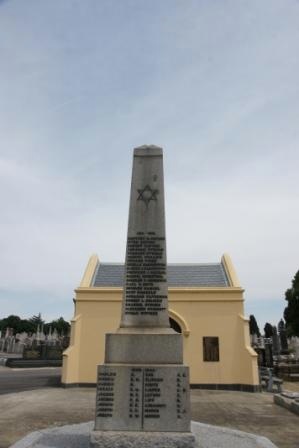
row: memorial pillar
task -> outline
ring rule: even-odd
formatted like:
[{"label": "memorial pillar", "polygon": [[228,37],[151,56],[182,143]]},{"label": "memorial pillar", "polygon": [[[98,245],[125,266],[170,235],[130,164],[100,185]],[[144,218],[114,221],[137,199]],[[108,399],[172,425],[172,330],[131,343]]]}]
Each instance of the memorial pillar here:
[{"label": "memorial pillar", "polygon": [[168,305],[167,270],[165,228],[164,195],[164,190],[162,149],[152,146],[136,148],[134,152],[131,188],[129,216],[126,257],[122,314],[120,327],[156,327],[169,328]]},{"label": "memorial pillar", "polygon": [[105,363],[98,368],[95,429],[91,435],[91,446],[127,447],[154,446],[185,448],[194,446],[194,438],[190,431],[189,369],[183,363],[183,351],[182,336],[171,329],[169,324],[164,202],[163,159],[162,149],[155,146],[142,146],[134,150],[126,257],[121,321],[116,333],[106,334],[105,355]]}]

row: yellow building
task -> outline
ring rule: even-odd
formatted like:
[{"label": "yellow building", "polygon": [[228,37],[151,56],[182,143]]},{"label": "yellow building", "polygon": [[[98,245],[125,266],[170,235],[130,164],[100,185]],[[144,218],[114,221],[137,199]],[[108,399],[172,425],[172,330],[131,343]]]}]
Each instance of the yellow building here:
[{"label": "yellow building", "polygon": [[[168,264],[169,301],[169,314],[172,327],[183,334],[184,350],[184,361],[190,368],[190,382],[193,387],[253,391],[259,390],[259,383],[257,363],[257,355],[250,345],[248,319],[244,317],[244,305],[243,292],[228,254],[224,255],[220,263],[202,264]],[[113,332],[118,328],[121,314],[123,264],[101,263],[95,255],[91,257],[80,285],[76,290],[75,307],[75,315],[71,322],[71,340],[69,348],[64,352],[62,382],[66,386],[95,385],[97,365],[104,362],[105,334]]]}]

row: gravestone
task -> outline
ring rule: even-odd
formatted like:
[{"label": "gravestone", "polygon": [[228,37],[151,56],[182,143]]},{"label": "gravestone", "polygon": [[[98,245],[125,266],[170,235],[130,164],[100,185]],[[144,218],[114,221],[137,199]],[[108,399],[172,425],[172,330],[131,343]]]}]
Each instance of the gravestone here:
[{"label": "gravestone", "polygon": [[280,353],[280,340],[277,331],[277,327],[275,326],[273,326],[272,342],[272,346],[273,354],[274,356],[278,356]]},{"label": "gravestone", "polygon": [[183,363],[182,336],[171,329],[169,324],[164,202],[163,160],[162,149],[155,146],[142,146],[134,150],[124,282],[122,309],[120,325],[116,332],[106,335],[104,364],[98,367],[95,429],[91,435],[91,447],[159,446],[177,448],[194,446],[194,438],[190,431],[189,369]]},{"label": "gravestone", "polygon": [[278,328],[280,340],[281,350],[281,354],[287,354],[289,353],[288,348],[287,334],[285,326],[284,321],[281,319],[278,324]]},{"label": "gravestone", "polygon": [[265,366],[271,368],[273,367],[273,357],[272,346],[272,342],[270,338],[268,339],[267,337],[267,340],[265,342]]}]

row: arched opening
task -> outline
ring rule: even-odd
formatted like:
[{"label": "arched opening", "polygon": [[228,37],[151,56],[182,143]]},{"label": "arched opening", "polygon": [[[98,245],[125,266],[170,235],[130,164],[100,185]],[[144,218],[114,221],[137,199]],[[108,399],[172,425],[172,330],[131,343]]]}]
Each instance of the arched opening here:
[{"label": "arched opening", "polygon": [[176,331],[178,333],[182,333],[182,330],[180,326],[173,318],[169,317],[170,327]]},{"label": "arched opening", "polygon": [[169,309],[169,320],[171,328],[172,328],[177,332],[181,333],[185,336],[183,337],[188,337],[190,333],[190,330],[188,325],[186,321],[180,314],[176,312],[171,309]]}]

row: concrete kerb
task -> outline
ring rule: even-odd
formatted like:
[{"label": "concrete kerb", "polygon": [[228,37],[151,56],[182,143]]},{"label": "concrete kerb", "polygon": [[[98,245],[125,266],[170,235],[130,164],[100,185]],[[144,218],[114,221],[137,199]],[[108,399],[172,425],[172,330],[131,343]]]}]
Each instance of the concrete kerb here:
[{"label": "concrete kerb", "polygon": [[[12,448],[89,448],[89,443],[90,433],[94,428],[94,421],[80,424],[49,428],[44,430],[34,432],[9,447]],[[278,448],[270,440],[264,437],[253,434],[240,431],[196,422],[191,422],[191,429],[196,439],[197,447],[202,448]]]},{"label": "concrete kerb", "polygon": [[275,394],[273,398],[274,403],[287,409],[295,414],[299,415],[299,401],[292,399],[291,399],[280,394]]}]

